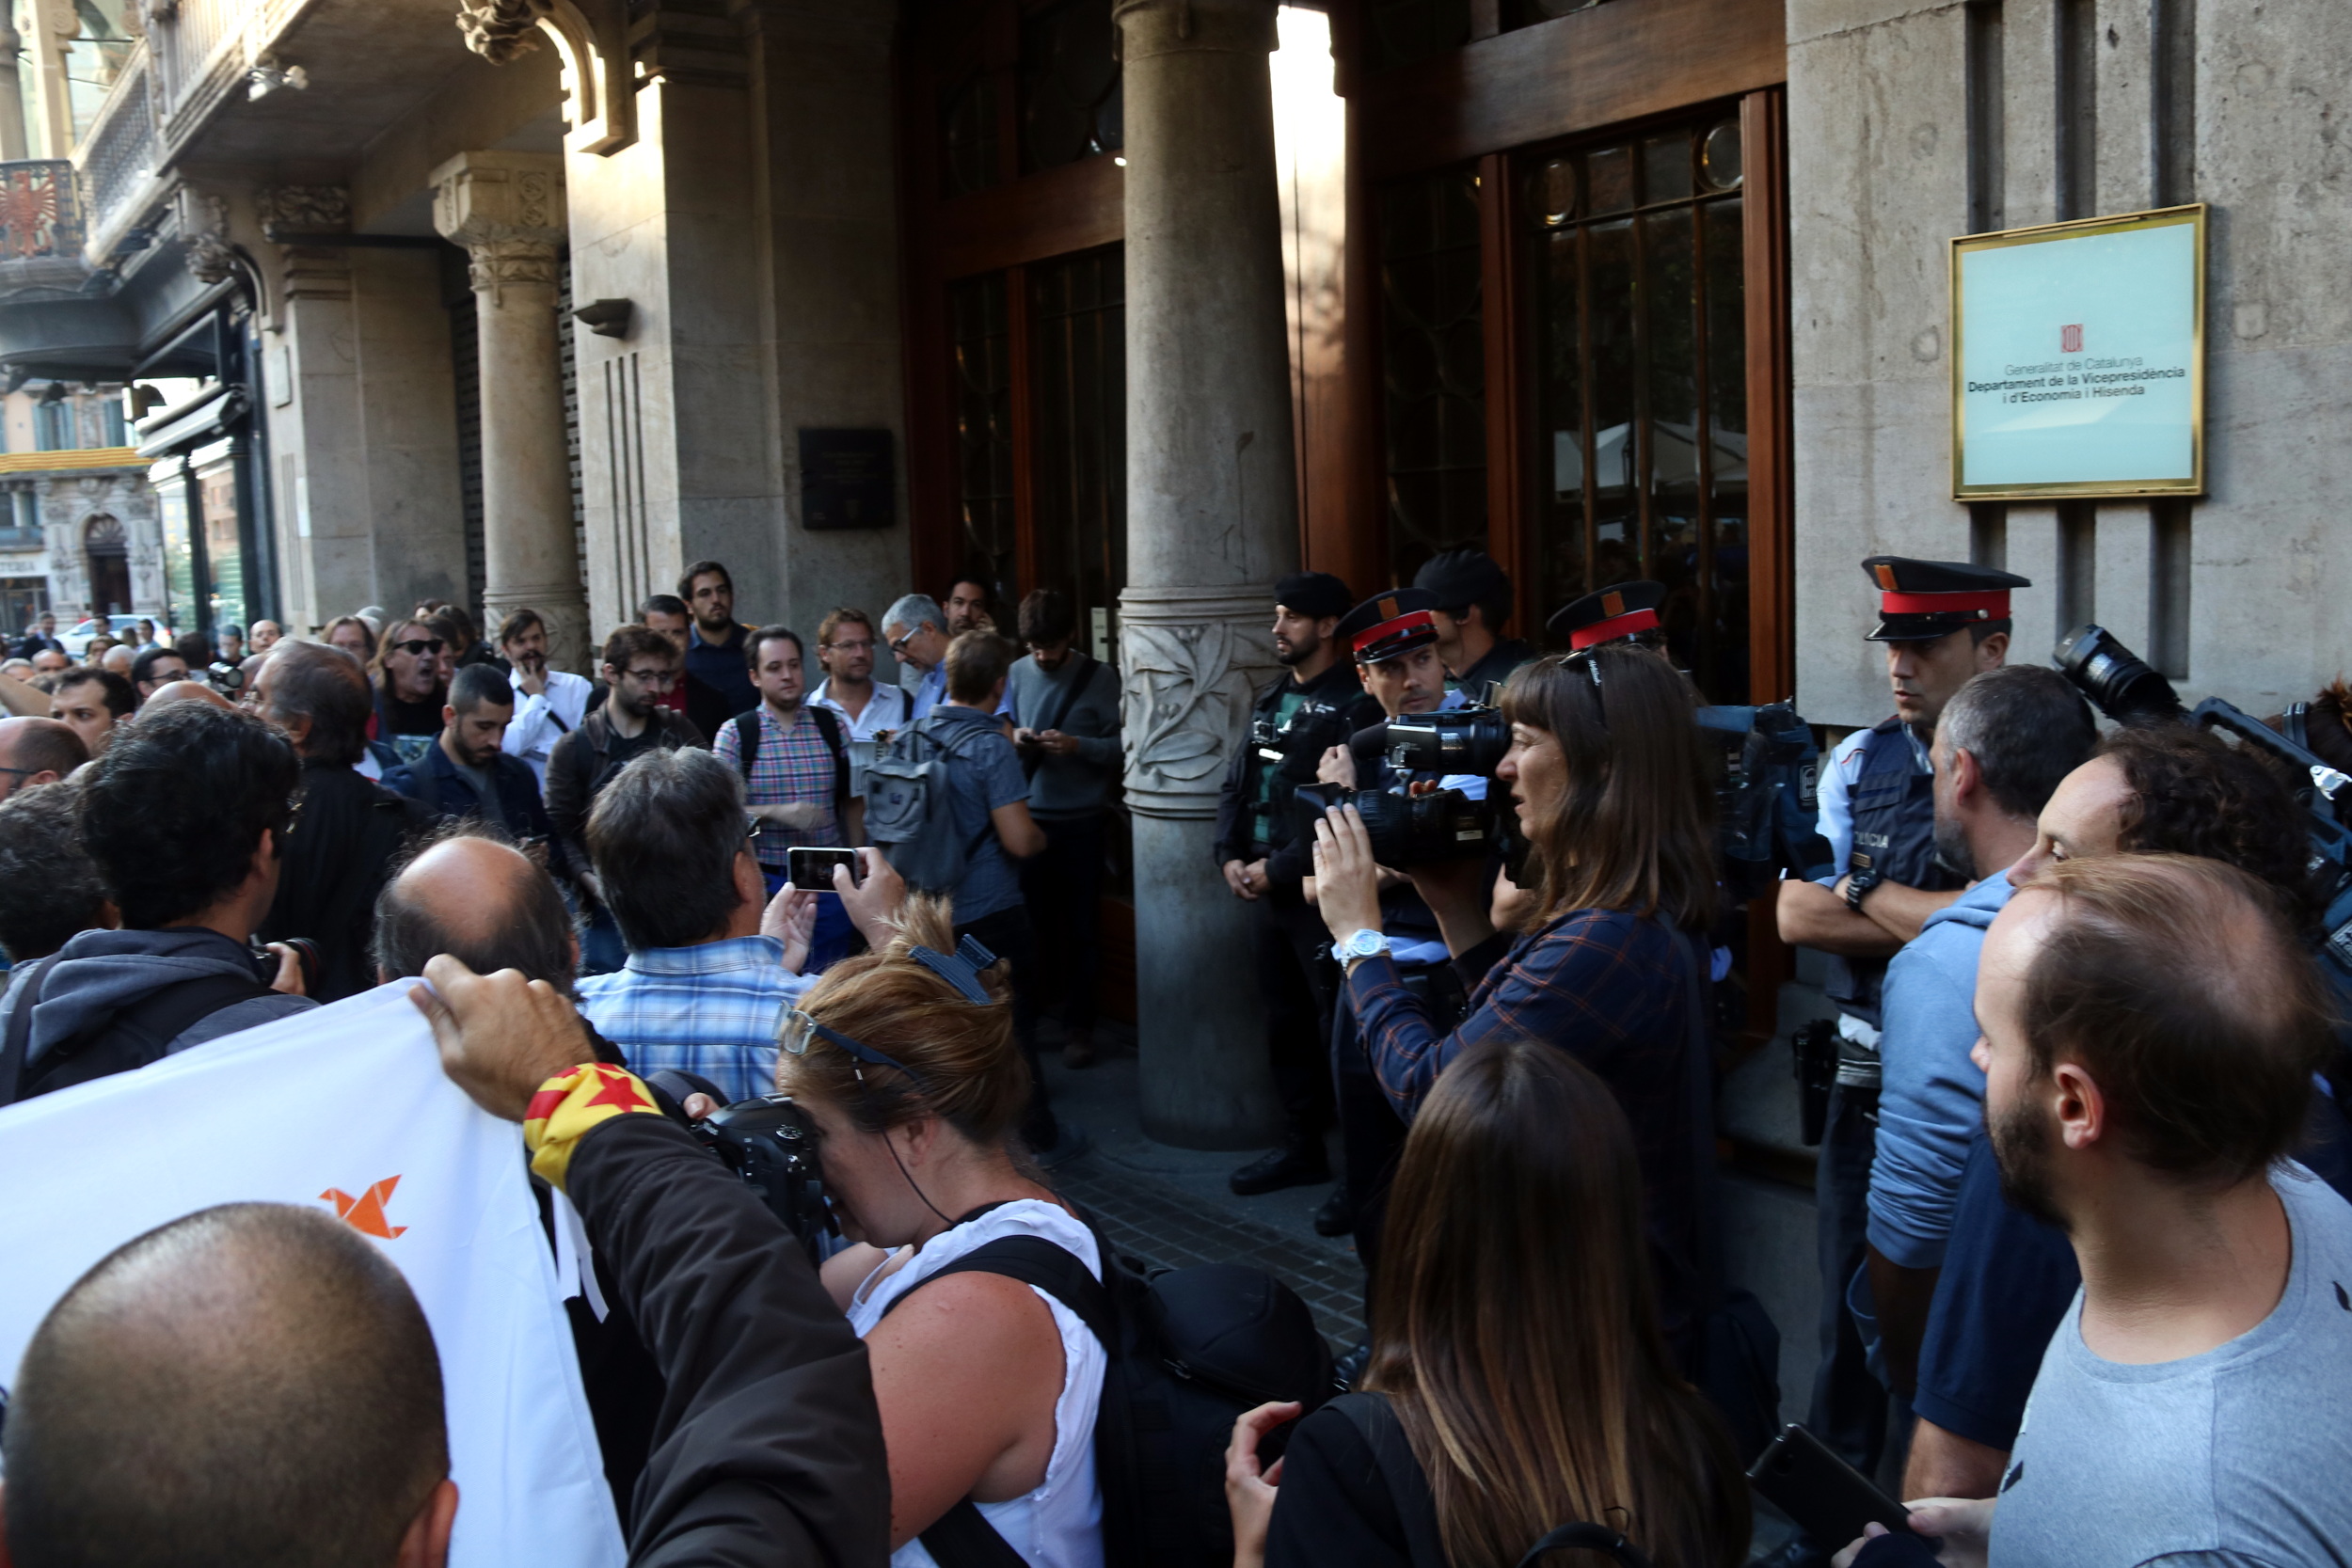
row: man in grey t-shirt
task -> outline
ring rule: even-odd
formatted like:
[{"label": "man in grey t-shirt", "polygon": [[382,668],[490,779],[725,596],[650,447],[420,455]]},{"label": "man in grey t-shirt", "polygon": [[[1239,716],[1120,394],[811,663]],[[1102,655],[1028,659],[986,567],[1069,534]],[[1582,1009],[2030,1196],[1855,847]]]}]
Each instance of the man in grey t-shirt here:
[{"label": "man in grey t-shirt", "polygon": [[[1966,1551],[1988,1527],[1993,1568],[2137,1568],[2140,1564],[2290,1565],[2352,1563],[2352,1207],[2285,1157],[2302,1129],[2314,1074],[2334,1048],[2322,979],[2265,886],[2230,865],[2181,855],[2131,855],[2058,862],[2025,879],[1985,939],[1976,990],[1988,1128],[2007,1197],[2066,1229],[2081,1267],[2083,1288],[2046,1351],[1997,1499],[1919,1511],[1912,1522]],[[1859,1555],[1867,1568],[1899,1557],[1875,1542]]]}]

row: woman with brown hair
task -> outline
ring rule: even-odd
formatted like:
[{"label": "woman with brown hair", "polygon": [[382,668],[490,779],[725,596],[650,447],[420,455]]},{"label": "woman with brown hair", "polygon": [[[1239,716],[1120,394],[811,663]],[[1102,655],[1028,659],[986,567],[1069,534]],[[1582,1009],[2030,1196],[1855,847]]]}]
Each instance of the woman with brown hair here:
[{"label": "woman with brown hair", "polygon": [[1380,940],[1379,875],[1363,825],[1351,806],[1319,822],[1314,857],[1319,904],[1345,969],[1344,997],[1380,1087],[1408,1123],[1446,1064],[1480,1041],[1531,1038],[1568,1053],[1608,1085],[1633,1128],[1667,1332],[1679,1341],[1697,1300],[1698,1207],[1695,1108],[1708,1103],[1705,1085],[1692,1084],[1692,1008],[1703,990],[1695,935],[1707,929],[1717,905],[1709,779],[1694,716],[1699,699],[1688,680],[1659,655],[1634,646],[1607,645],[1523,666],[1502,693],[1512,745],[1497,770],[1534,853],[1521,930],[1501,934],[1492,927],[1486,861],[1440,862],[1411,868],[1412,879],[1435,915],[1470,997],[1468,1017],[1449,1033],[1433,1022],[1426,1001],[1406,987]]},{"label": "woman with brown hair", "polygon": [[[1259,1406],[1237,1421],[1227,1467],[1239,1568],[1347,1564],[1351,1568],[1511,1568],[1549,1531],[1581,1521],[1624,1540],[1657,1568],[1727,1568],[1743,1560],[1751,1528],[1745,1482],[1729,1439],[1707,1402],[1679,1376],[1659,1323],[1642,1232],[1641,1178],[1630,1131],[1607,1086],[1570,1057],[1539,1042],[1486,1041],[1466,1051],[1438,1080],[1406,1142],[1390,1205],[1388,1256],[1376,1286],[1372,1360],[1360,1392],[1337,1400],[1300,1423],[1275,1472],[1262,1472],[1256,1450],[1263,1433],[1298,1415],[1297,1404]],[[1547,1560],[1597,1564],[1599,1551]]]},{"label": "woman with brown hair", "polygon": [[958,951],[946,901],[923,896],[909,902],[898,933],[878,951],[835,963],[784,1022],[777,1081],[817,1125],[827,1196],[851,1246],[825,1262],[822,1278],[868,1347],[889,1458],[894,1564],[930,1565],[926,1532],[992,1530],[1036,1568],[1101,1568],[1103,1556],[1092,1431],[1107,1362],[1103,1346],[1070,1309],[1042,1291],[993,1273],[941,1273],[988,1242],[1014,1236],[1039,1237],[1075,1256],[1099,1281],[1104,1262],[1093,1231],[1037,1179],[1016,1132],[1029,1098],[1028,1071],[1015,1039],[1006,967],[970,941]]}]

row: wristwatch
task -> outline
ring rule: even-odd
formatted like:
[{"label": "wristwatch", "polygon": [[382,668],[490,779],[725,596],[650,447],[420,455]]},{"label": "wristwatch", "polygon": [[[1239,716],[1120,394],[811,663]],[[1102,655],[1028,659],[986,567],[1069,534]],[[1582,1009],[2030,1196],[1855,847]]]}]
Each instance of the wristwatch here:
[{"label": "wristwatch", "polygon": [[1850,874],[1845,894],[1845,902],[1850,911],[1858,914],[1863,912],[1863,901],[1867,893],[1879,885],[1882,879],[1879,872],[1872,868],[1865,868]]},{"label": "wristwatch", "polygon": [[1386,939],[1381,932],[1368,928],[1359,928],[1342,941],[1334,943],[1332,953],[1343,971],[1350,971],[1355,962],[1384,953],[1387,949]]}]

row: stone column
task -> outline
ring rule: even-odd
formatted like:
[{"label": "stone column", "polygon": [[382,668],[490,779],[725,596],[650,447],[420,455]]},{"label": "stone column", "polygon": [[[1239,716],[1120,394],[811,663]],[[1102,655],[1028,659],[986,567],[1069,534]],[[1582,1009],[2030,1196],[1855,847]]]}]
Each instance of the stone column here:
[{"label": "stone column", "polygon": [[551,154],[469,151],[447,162],[434,172],[436,227],[444,237],[469,247],[471,285],[477,294],[485,580],[483,610],[488,636],[506,612],[526,605],[538,610],[547,623],[551,665],[580,673],[588,671],[589,634],[572,512],[557,332],[558,249],[567,233],[563,157]]},{"label": "stone column", "polygon": [[1252,910],[1233,898],[1210,857],[1217,794],[1228,759],[1243,739],[1253,689],[1279,671],[1271,647],[1272,583],[1298,563],[1298,540],[1280,230],[1267,57],[1277,36],[1273,0],[1118,0],[1115,10],[1124,68],[1129,580],[1120,606],[1128,798],[1134,816],[1138,1009],[1145,1129],[1155,1138],[1185,1147],[1242,1148],[1270,1143],[1280,1125],[1264,1051],[1264,1015],[1250,958]]}]

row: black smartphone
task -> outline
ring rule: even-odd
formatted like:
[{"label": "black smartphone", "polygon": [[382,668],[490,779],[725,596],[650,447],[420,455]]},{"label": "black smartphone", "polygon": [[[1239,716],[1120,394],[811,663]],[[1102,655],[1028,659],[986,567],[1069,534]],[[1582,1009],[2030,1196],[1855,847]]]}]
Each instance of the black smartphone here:
[{"label": "black smartphone", "polygon": [[1910,1512],[1825,1446],[1801,1424],[1790,1423],[1783,1429],[1747,1473],[1754,1489],[1779,1509],[1808,1534],[1824,1553],[1834,1553],[1863,1535],[1865,1525],[1876,1521],[1890,1531],[1904,1529]]},{"label": "black smartphone", "polygon": [[852,887],[859,883],[859,858],[856,849],[831,847],[795,847],[787,850],[787,876],[793,887],[801,891],[832,891],[834,887],[833,868],[836,865],[848,866]]}]

